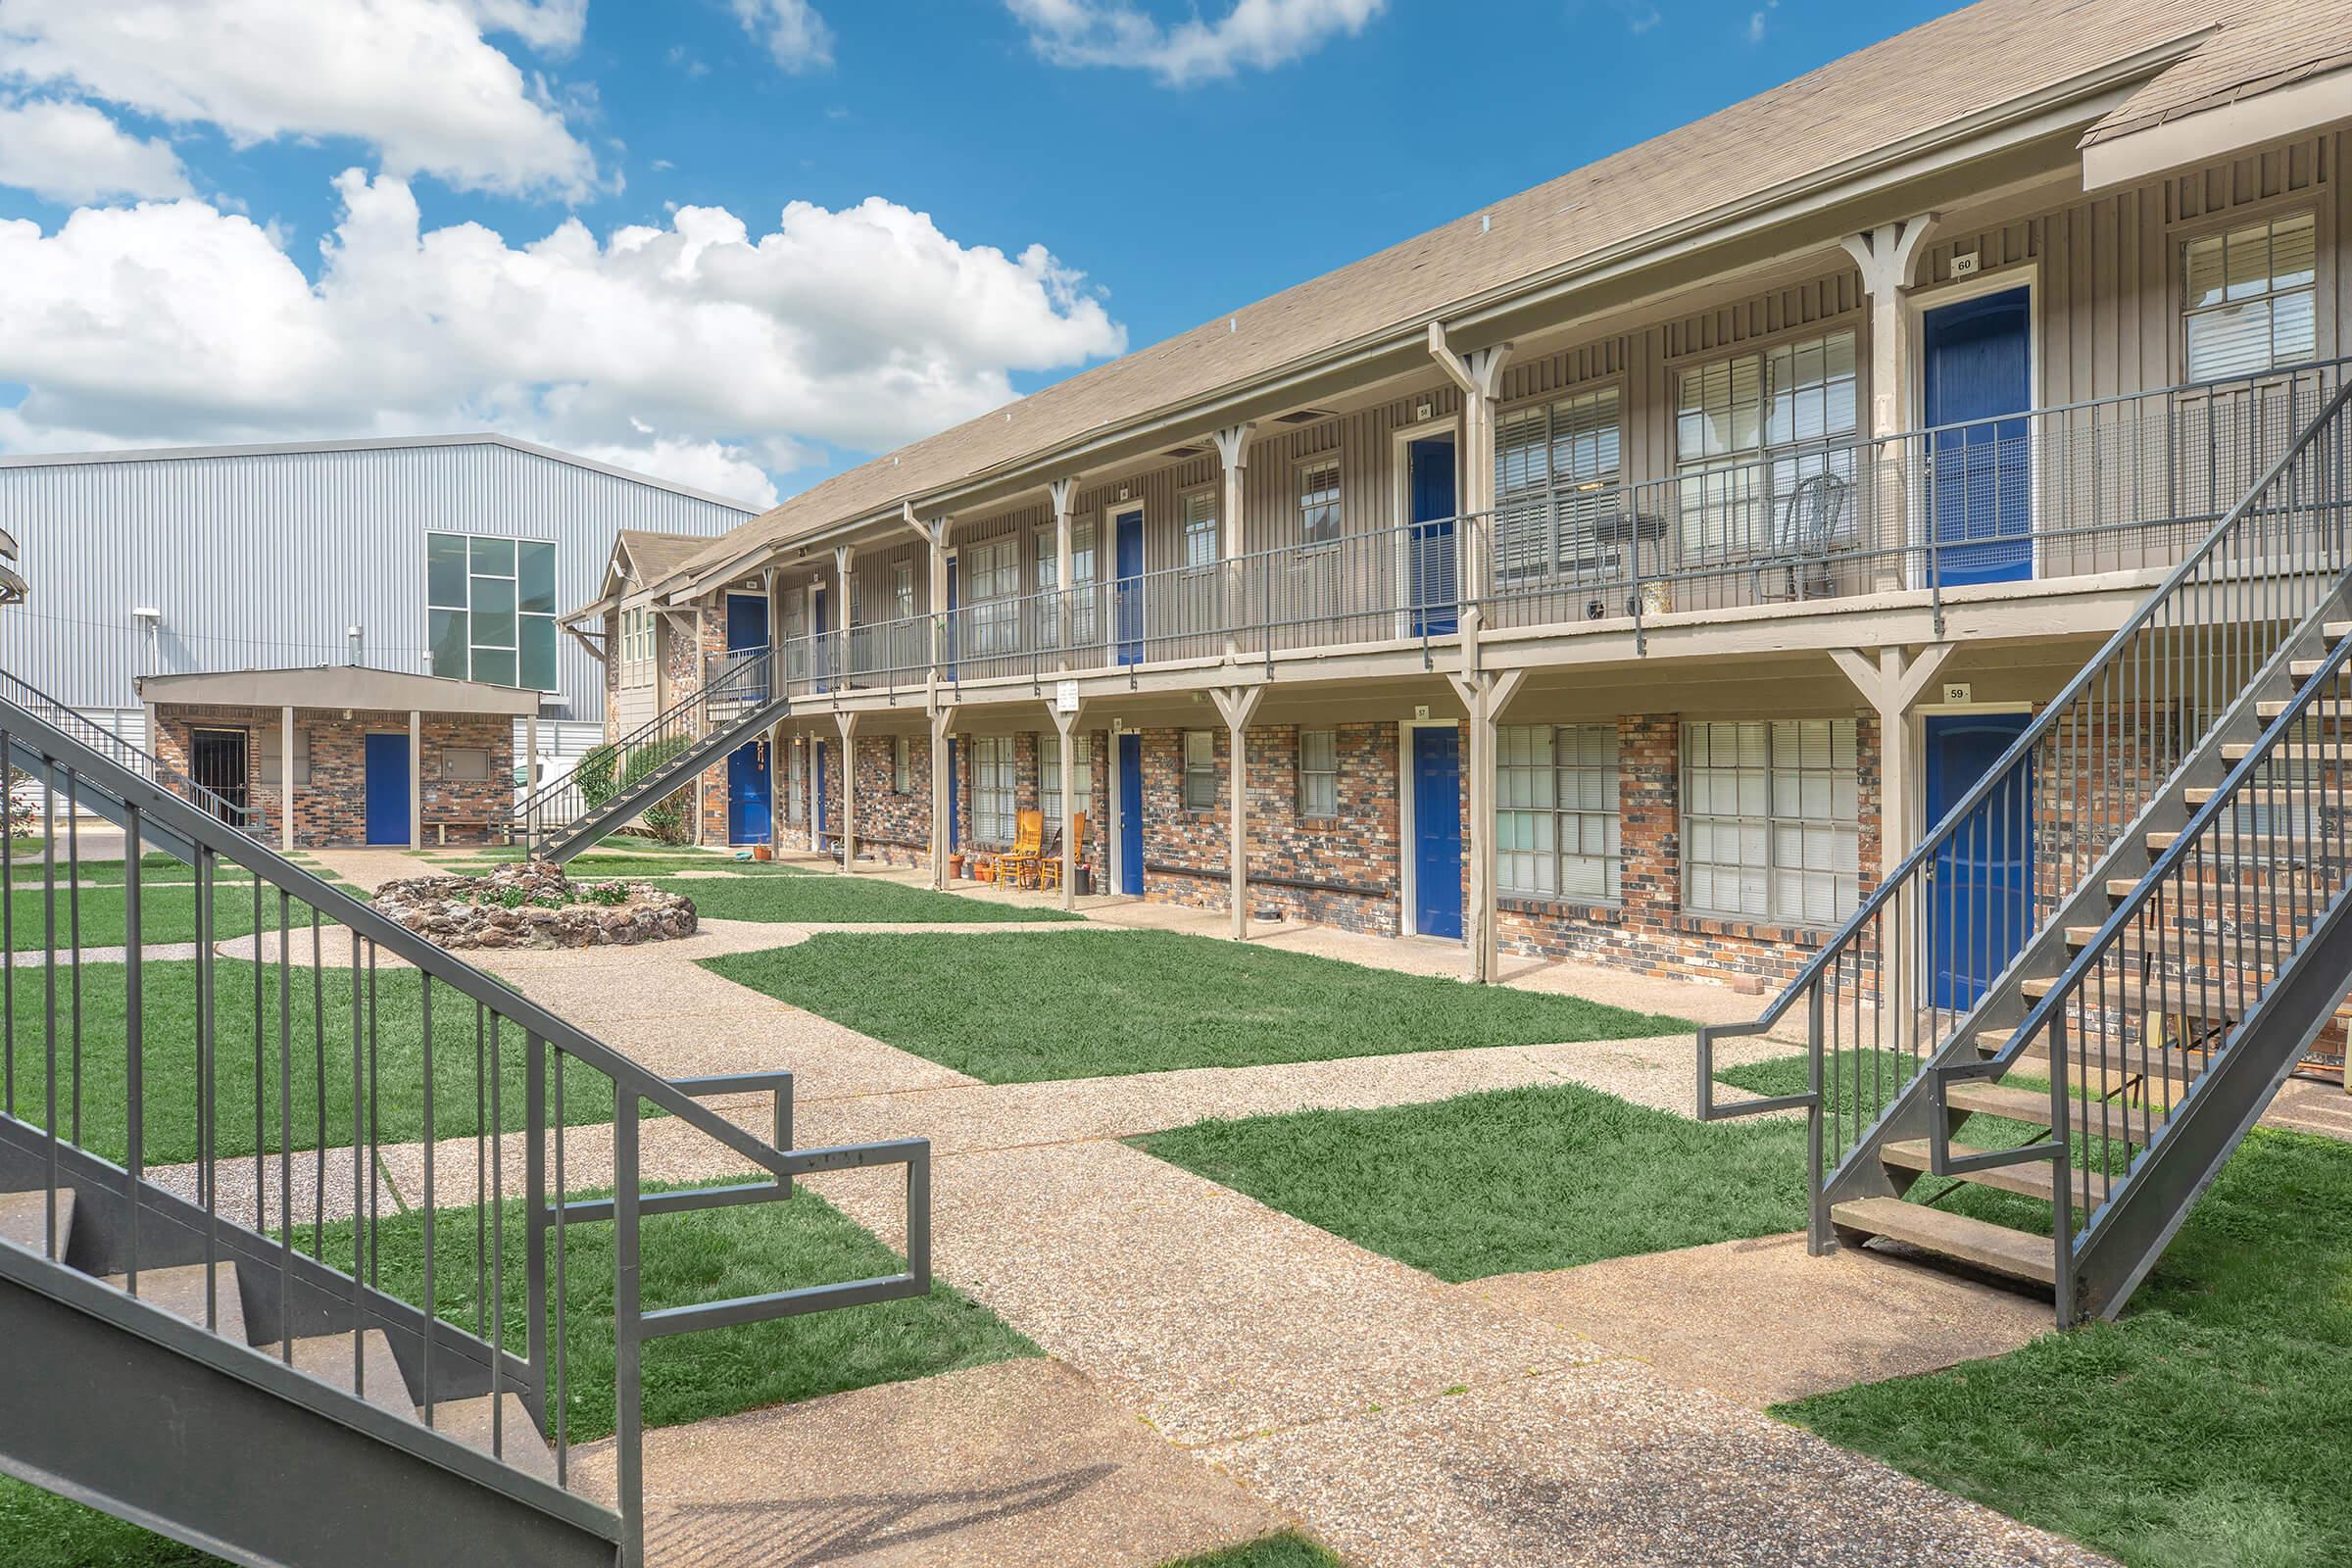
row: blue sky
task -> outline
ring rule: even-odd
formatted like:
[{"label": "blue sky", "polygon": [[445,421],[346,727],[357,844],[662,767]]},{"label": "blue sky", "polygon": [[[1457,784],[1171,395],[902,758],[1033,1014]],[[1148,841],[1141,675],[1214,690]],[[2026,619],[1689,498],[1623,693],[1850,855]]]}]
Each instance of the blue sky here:
[{"label": "blue sky", "polygon": [[764,501],[888,446],[1186,327],[1802,73],[1940,10],[1903,0],[0,0],[0,447],[16,450],[496,426]]}]

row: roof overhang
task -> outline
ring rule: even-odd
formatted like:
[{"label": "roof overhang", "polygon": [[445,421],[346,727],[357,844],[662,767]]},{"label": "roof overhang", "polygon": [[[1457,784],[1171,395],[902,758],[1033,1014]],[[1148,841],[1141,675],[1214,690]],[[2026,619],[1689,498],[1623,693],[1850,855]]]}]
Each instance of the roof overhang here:
[{"label": "roof overhang", "polygon": [[2095,133],[2085,141],[2082,156],[2084,187],[2093,191],[2138,182],[2180,168],[2223,160],[2263,145],[2352,122],[2352,64],[2290,83],[2135,125]]},{"label": "roof overhang", "polygon": [[539,712],[542,694],[515,688],[354,665],[321,665],[298,668],[253,669],[141,676],[134,684],[143,702],[218,706],[316,710],[354,710],[529,716]]}]

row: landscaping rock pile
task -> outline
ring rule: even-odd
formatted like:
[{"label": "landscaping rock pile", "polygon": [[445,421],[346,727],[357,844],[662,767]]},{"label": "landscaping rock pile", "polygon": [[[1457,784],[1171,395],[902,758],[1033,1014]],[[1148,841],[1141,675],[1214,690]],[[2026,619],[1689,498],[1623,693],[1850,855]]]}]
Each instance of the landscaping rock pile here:
[{"label": "landscaping rock pile", "polygon": [[541,860],[499,866],[484,876],[434,876],[388,881],[376,890],[371,901],[379,912],[442,947],[453,949],[555,949],[635,944],[690,936],[697,930],[698,913],[690,899],[644,884],[615,881],[573,883],[560,866]]}]

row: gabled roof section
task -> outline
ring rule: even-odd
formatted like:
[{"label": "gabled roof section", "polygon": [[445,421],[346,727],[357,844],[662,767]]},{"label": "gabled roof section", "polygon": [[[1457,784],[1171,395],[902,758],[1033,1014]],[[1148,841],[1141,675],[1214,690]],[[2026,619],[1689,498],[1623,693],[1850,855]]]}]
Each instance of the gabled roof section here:
[{"label": "gabled roof section", "polygon": [[2252,70],[2300,25],[2330,27],[2340,0],[1982,0],[1762,94],[1155,345],[1082,372],[1002,409],[829,478],[706,547],[686,567],[698,580],[775,544],[836,524],[865,518],[1143,419],[1364,345],[1408,335],[1483,301],[1715,221],[1939,134],[1960,132],[2016,105],[2085,93],[2092,78],[2128,81],[2133,64],[2155,54],[2150,71],[2227,38],[2247,18],[2278,19],[2247,51]]},{"label": "gabled roof section", "polygon": [[320,441],[102,450],[75,453],[0,456],[0,467],[21,467],[186,461],[236,457],[471,446],[495,446],[723,507],[752,518],[760,509],[742,501],[495,432],[478,432],[434,436],[365,438]]},{"label": "gabled roof section", "polygon": [[2242,102],[2352,67],[2352,4],[2324,6],[2287,5],[2250,15],[2217,31],[2203,46],[2149,80],[2084,136],[2086,147],[2187,116]]},{"label": "gabled roof section", "polygon": [[712,542],[707,536],[637,529],[624,529],[619,532],[618,547],[623,552],[631,579],[640,586],[650,585],[669,575],[698,552]]}]

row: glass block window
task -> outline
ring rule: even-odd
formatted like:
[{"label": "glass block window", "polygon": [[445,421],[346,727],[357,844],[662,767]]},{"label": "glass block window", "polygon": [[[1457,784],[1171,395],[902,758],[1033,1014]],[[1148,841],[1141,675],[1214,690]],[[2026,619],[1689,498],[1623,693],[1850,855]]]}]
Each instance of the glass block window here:
[{"label": "glass block window", "polygon": [[1579,574],[1616,565],[1613,542],[1604,543],[1599,525],[1624,499],[1612,493],[1620,480],[1622,448],[1620,392],[1613,387],[1506,412],[1497,432],[1496,505],[1498,524],[1497,568],[1506,581],[1541,576],[1555,570]]},{"label": "glass block window", "polygon": [[1183,781],[1185,809],[1196,811],[1212,810],[1215,805],[1216,788],[1215,734],[1208,730],[1188,730],[1183,732]]},{"label": "glass block window", "polygon": [[1219,523],[1216,491],[1205,489],[1189,493],[1183,497],[1181,528],[1182,560],[1186,567],[1200,567],[1213,564],[1220,558]]},{"label": "glass block window", "polygon": [[1305,818],[1330,818],[1338,815],[1338,769],[1336,732],[1328,730],[1301,730],[1298,739],[1298,813]]},{"label": "glass block window", "polygon": [[[1812,474],[1825,473],[1849,486],[1854,478],[1853,444],[1859,433],[1855,335],[1850,329],[1785,342],[1763,352],[1720,360],[1679,374],[1676,445],[1680,522],[1686,563],[1740,559],[1774,550],[1797,484]],[[1846,507],[1840,527],[1849,531],[1854,509]]]},{"label": "glass block window", "polygon": [[1621,864],[1617,735],[1614,723],[1564,726],[1508,726],[1497,729],[1497,887],[1505,895],[1571,898],[1592,903],[1611,903],[1619,897]]},{"label": "glass block window", "polygon": [[972,813],[974,836],[980,843],[997,847],[1012,844],[1016,828],[1016,791],[1013,736],[976,736],[972,742]]},{"label": "glass block window", "polygon": [[1857,739],[1853,719],[1690,723],[1684,728],[1684,849],[1686,908],[1699,912],[1818,926],[1832,925],[1847,917],[1857,906],[1859,885]]},{"label": "glass block window", "polygon": [[892,738],[892,789],[894,794],[905,796],[911,794],[910,738],[903,735]]},{"label": "glass block window", "polygon": [[2184,247],[2184,324],[2188,377],[2197,380],[2252,374],[2313,359],[2316,353],[2316,225],[2314,214],[2303,213],[2190,240]]},{"label": "glass block window", "polygon": [[1301,466],[1298,472],[1298,542],[1310,546],[1337,543],[1341,530],[1341,468],[1337,459],[1318,459]]},{"label": "glass block window", "polygon": [[428,643],[433,675],[546,691],[557,690],[555,551],[554,543],[428,531],[426,538]]},{"label": "glass block window", "polygon": [[[1060,739],[1058,734],[1041,732],[1039,738],[1041,806],[1048,824],[1059,825],[1063,822],[1060,787]],[[1076,738],[1073,759],[1073,786],[1076,797],[1076,809],[1092,818],[1092,756],[1091,737],[1082,735]]]}]

